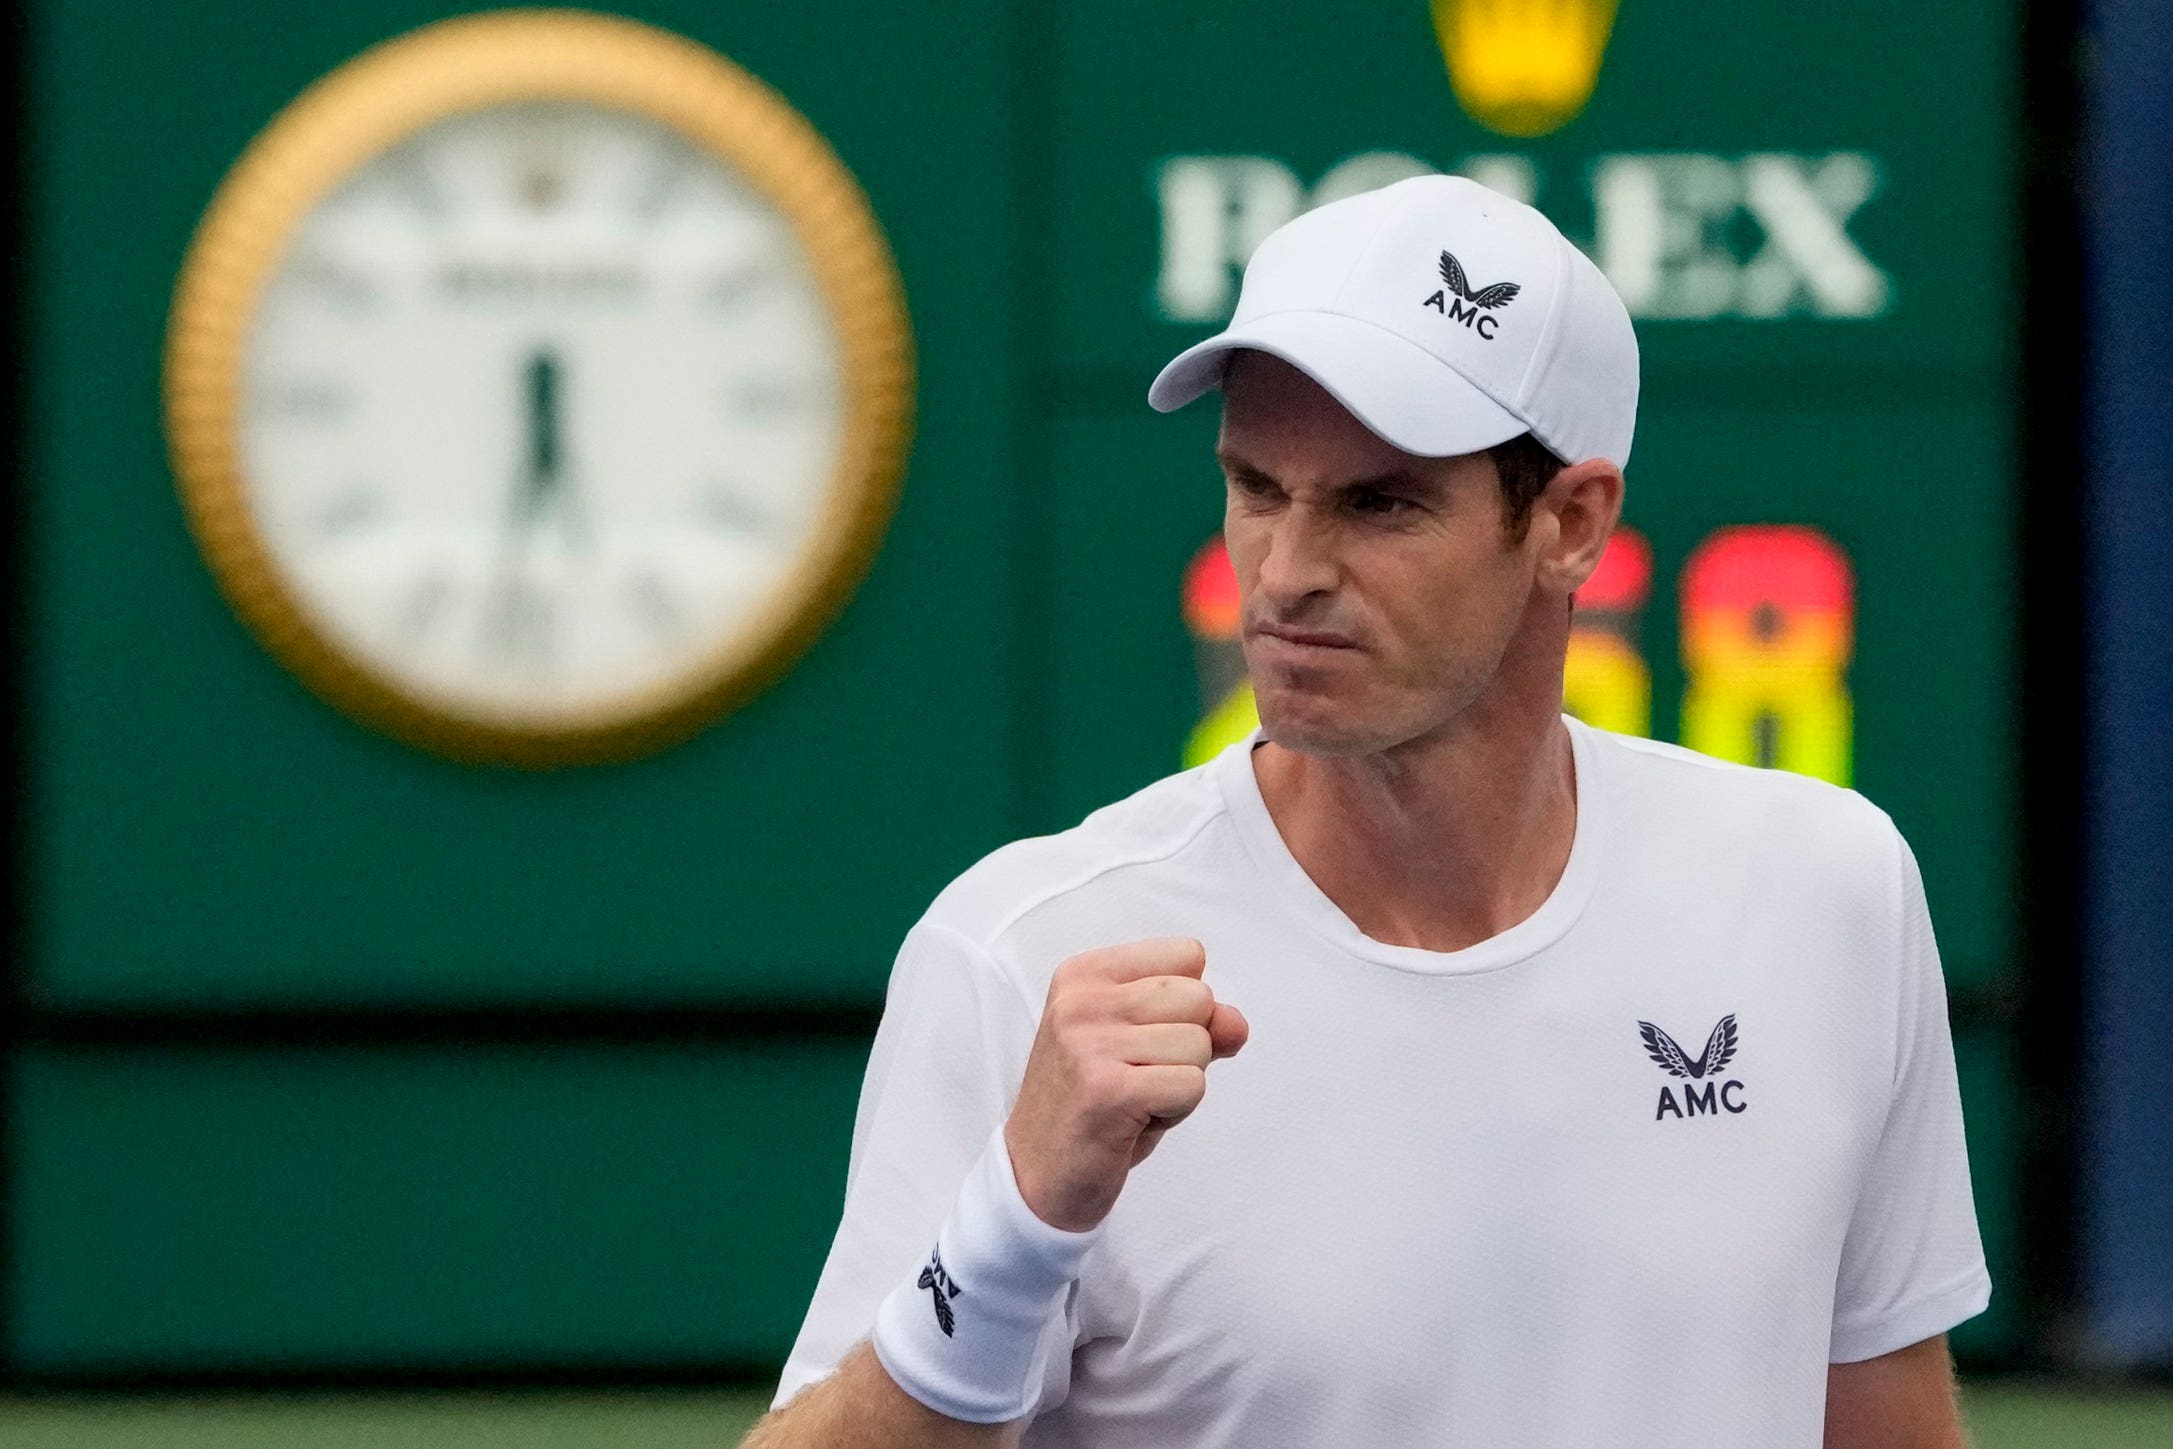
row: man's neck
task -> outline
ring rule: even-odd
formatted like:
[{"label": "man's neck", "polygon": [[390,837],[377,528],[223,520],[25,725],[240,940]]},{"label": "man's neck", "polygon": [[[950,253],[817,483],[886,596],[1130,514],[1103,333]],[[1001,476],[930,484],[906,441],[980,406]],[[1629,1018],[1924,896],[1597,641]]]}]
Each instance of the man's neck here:
[{"label": "man's neck", "polygon": [[1252,754],[1263,800],[1288,848],[1306,873],[1365,935],[1386,944],[1449,952],[1474,945],[1524,921],[1544,903],[1563,873],[1576,832],[1576,785],[1571,740],[1560,717],[1558,684],[1549,703],[1544,695],[1482,701],[1436,734],[1385,753],[1350,757],[1309,756],[1266,743]]}]

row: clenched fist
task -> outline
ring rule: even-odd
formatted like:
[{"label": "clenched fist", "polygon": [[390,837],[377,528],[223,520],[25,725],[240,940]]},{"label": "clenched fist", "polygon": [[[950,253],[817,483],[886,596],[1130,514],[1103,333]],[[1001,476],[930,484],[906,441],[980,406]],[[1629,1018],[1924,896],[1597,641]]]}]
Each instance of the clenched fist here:
[{"label": "clenched fist", "polygon": [[1183,1120],[1204,1097],[1208,1063],[1237,1053],[1250,1033],[1243,1015],[1217,1000],[1201,978],[1206,964],[1204,946],[1193,938],[1156,938],[1088,951],[1063,961],[1054,974],[1018,1097],[1006,1124],[1005,1137],[1021,1196],[1040,1219],[1063,1230],[1084,1231],[1101,1222],[1116,1201],[1130,1170],[1149,1154],[1168,1128]]}]

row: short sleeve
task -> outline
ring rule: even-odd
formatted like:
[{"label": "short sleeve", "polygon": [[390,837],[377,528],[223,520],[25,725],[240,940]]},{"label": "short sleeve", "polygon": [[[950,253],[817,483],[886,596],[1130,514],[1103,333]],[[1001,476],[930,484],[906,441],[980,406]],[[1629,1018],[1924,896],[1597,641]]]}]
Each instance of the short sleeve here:
[{"label": "short sleeve", "polygon": [[862,1086],[852,1135],[842,1216],[808,1311],[782,1375],[773,1408],[834,1370],[850,1349],[872,1331],[878,1305],[899,1281],[919,1267],[951,1208],[968,1170],[981,1155],[1017,1092],[1038,1020],[1020,992],[980,947],[957,931],[924,919],[908,933],[896,958]]},{"label": "short sleeve", "polygon": [[1897,1044],[1893,1090],[1884,1126],[1863,1180],[1845,1237],[1836,1291],[1830,1362],[1854,1362],[1883,1355],[1940,1334],[1984,1310],[1991,1292],[1975,1214],[1944,981],[1920,872],[1907,843],[1895,832],[1898,909],[1894,932],[1898,943]]}]

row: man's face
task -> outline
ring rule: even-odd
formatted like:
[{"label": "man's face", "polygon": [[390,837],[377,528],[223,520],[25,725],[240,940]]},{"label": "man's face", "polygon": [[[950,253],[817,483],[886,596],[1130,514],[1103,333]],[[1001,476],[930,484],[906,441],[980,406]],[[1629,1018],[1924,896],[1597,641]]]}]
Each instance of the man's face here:
[{"label": "man's face", "polygon": [[1532,551],[1506,532],[1498,474],[1485,454],[1429,459],[1402,452],[1372,433],[1306,375],[1273,356],[1246,350],[1235,355],[1225,382],[1219,454],[1227,481],[1225,538],[1242,599],[1242,645],[1267,735],[1286,748],[1322,755],[1372,754],[1423,736],[1463,713],[1490,685],[1534,596]]}]

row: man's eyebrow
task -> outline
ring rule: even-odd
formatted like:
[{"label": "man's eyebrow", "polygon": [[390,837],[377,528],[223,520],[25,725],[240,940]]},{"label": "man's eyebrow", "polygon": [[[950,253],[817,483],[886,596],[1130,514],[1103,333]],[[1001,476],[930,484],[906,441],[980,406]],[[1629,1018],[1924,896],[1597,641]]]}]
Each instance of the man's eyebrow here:
[{"label": "man's eyebrow", "polygon": [[1262,478],[1269,477],[1261,469],[1233,451],[1225,447],[1218,447],[1215,454],[1219,464],[1227,471]]},{"label": "man's eyebrow", "polygon": [[[1363,490],[1385,491],[1398,489],[1425,495],[1437,494],[1443,490],[1440,480],[1422,475],[1404,467],[1336,484],[1333,491],[1348,493]],[[1238,454],[1226,448],[1218,448],[1215,455],[1223,468],[1232,474],[1274,482],[1278,480]]]},{"label": "man's eyebrow", "polygon": [[1441,491],[1441,481],[1412,472],[1407,469],[1396,469],[1388,472],[1354,480],[1338,485],[1339,490],[1348,492],[1362,490],[1386,491],[1399,490],[1431,495]]}]

